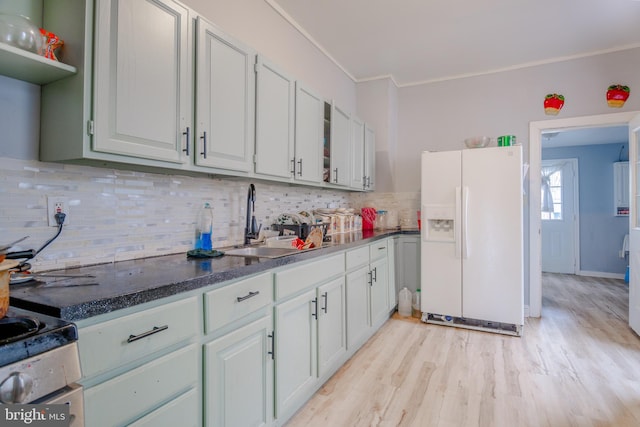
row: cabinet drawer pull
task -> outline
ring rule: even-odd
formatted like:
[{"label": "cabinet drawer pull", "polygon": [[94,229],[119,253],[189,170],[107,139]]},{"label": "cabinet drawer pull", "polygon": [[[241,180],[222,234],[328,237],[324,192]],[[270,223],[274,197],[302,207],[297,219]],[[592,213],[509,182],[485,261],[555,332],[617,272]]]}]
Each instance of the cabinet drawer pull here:
[{"label": "cabinet drawer pull", "polygon": [[292,171],[291,169],[290,173],[295,176],[295,156],[292,160],[291,158],[291,165]]},{"label": "cabinet drawer pull", "polygon": [[186,131],[182,133],[186,137],[185,140],[185,148],[181,151],[185,152],[186,155],[189,156],[190,136],[190,128],[188,125],[186,128]]},{"label": "cabinet drawer pull", "polygon": [[301,176],[302,176],[302,163],[303,159],[299,159],[297,163],[298,163],[299,166],[298,171],[298,175]]},{"label": "cabinet drawer pull", "polygon": [[259,293],[259,291],[251,292],[251,290],[248,294],[242,297],[237,297],[237,302],[241,302],[248,299],[258,295]]},{"label": "cabinet drawer pull", "polygon": [[267,335],[268,339],[269,337],[271,341],[271,351],[268,351],[267,354],[270,355],[271,355],[271,359],[274,360],[275,356],[275,331],[272,331],[272,333]]},{"label": "cabinet drawer pull", "polygon": [[128,339],[127,338],[127,343],[131,343],[146,337],[160,332],[168,329],[168,325],[164,325],[159,327],[155,326],[150,330],[137,335],[130,335]]},{"label": "cabinet drawer pull", "polygon": [[327,313],[328,301],[328,292],[324,292],[322,295],[324,299],[324,307],[321,309],[326,313]]},{"label": "cabinet drawer pull", "polygon": [[199,137],[203,140],[203,151],[200,153],[203,157],[205,160],[207,157],[207,134],[205,130],[203,133],[203,136]]},{"label": "cabinet drawer pull", "polygon": [[334,183],[338,183],[338,168],[335,168],[334,171]]}]

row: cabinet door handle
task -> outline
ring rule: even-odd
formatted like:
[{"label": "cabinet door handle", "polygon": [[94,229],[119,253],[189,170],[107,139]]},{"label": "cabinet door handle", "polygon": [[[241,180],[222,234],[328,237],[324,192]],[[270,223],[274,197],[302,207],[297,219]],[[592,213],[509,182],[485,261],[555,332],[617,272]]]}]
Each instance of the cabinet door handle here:
[{"label": "cabinet door handle", "polygon": [[186,128],[186,131],[182,133],[182,134],[186,136],[185,141],[185,148],[181,151],[185,152],[186,155],[189,156],[190,136],[190,128],[188,125]]},{"label": "cabinet door handle", "polygon": [[237,302],[241,302],[248,299],[258,295],[259,293],[259,291],[251,292],[251,290],[248,294],[242,297],[237,297]]},{"label": "cabinet door handle", "polygon": [[372,281],[376,282],[377,284],[377,267],[374,267],[372,277]]},{"label": "cabinet door handle", "polygon": [[274,360],[275,350],[275,331],[272,331],[271,334],[267,335],[267,337],[271,339],[271,351],[268,351],[267,354],[270,355],[271,355],[272,360]]},{"label": "cabinet door handle", "polygon": [[322,296],[324,299],[324,307],[321,309],[326,313],[327,313],[328,301],[328,292],[325,292]]},{"label": "cabinet door handle", "polygon": [[335,168],[334,171],[334,183],[337,183],[338,181],[338,168]]},{"label": "cabinet door handle", "polygon": [[363,176],[363,189],[366,189],[367,187],[367,176]]},{"label": "cabinet door handle", "polygon": [[299,159],[297,163],[298,163],[299,167],[298,168],[298,175],[301,176],[302,176],[302,163],[303,159]]},{"label": "cabinet door handle", "polygon": [[316,319],[319,317],[317,316],[318,310],[318,300],[319,299],[315,298],[311,301],[313,303],[315,307],[315,310],[312,314],[312,316]]},{"label": "cabinet door handle", "polygon": [[371,286],[373,285],[373,273],[371,270],[367,273],[369,276],[368,284]]},{"label": "cabinet door handle", "polygon": [[292,160],[291,158],[291,165],[292,171],[291,169],[290,173],[295,176],[295,156]]},{"label": "cabinet door handle", "polygon": [[155,326],[150,330],[137,335],[130,335],[127,340],[127,343],[131,343],[146,337],[160,332],[168,329],[168,325],[164,325],[159,327]]},{"label": "cabinet door handle", "polygon": [[206,131],[204,131],[202,136],[199,138],[203,140],[203,151],[200,153],[203,157],[205,160],[207,157],[207,135]]}]

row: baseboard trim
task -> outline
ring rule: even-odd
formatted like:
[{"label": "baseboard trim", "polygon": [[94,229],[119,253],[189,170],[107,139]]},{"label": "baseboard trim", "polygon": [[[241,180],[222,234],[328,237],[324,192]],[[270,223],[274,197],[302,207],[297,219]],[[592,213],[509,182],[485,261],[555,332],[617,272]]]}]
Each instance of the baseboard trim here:
[{"label": "baseboard trim", "polygon": [[624,279],[625,275],[623,274],[605,272],[587,271],[581,270],[576,273],[576,274],[582,276],[598,277],[603,278],[620,279]]}]

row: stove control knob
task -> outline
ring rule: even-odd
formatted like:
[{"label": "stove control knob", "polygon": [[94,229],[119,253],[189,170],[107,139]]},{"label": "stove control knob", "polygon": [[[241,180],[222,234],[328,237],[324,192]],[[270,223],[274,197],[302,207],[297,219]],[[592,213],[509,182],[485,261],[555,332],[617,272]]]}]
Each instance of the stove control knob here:
[{"label": "stove control knob", "polygon": [[0,385],[0,401],[6,404],[25,403],[27,396],[31,393],[33,386],[33,380],[31,376],[25,373],[13,372]]}]

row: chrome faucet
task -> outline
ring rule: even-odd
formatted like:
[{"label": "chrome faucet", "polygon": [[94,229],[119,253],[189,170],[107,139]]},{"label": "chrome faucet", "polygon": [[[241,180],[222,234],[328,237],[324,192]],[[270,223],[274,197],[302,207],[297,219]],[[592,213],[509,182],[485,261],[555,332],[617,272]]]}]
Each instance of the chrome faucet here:
[{"label": "chrome faucet", "polygon": [[251,239],[257,239],[261,228],[257,226],[257,222],[255,216],[255,188],[254,184],[250,184],[248,190],[247,201],[246,220],[245,231],[244,244],[249,244]]}]

